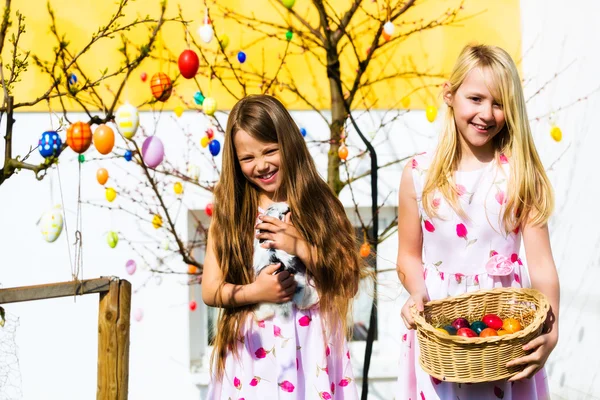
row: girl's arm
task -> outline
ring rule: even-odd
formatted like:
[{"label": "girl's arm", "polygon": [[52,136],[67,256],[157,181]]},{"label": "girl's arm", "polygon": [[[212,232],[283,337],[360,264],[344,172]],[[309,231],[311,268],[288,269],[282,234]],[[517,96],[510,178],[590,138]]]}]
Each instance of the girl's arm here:
[{"label": "girl's arm", "polygon": [[263,302],[280,303],[290,301],[295,291],[296,283],[292,275],[286,271],[273,275],[275,271],[279,268],[278,264],[270,265],[261,272],[254,282],[244,285],[227,283],[221,285],[224,279],[211,240],[211,231],[209,231],[207,243],[207,251],[205,256],[202,283],[202,299],[206,305],[214,307],[236,307]]},{"label": "girl's arm", "polygon": [[510,381],[532,377],[538,370],[542,368],[551,352],[557,344],[558,336],[559,290],[559,280],[552,254],[549,235],[548,226],[544,224],[535,226],[529,225],[523,229],[523,239],[532,286],[544,294],[548,298],[551,308],[545,323],[543,334],[525,345],[524,349],[533,351],[530,355],[511,361],[508,365],[528,364],[526,368],[520,373],[514,376]]},{"label": "girl's arm", "polygon": [[423,302],[429,300],[423,276],[422,257],[422,230],[417,201],[413,180],[411,163],[407,163],[403,171],[399,192],[398,219],[398,244],[397,271],[400,280],[411,296],[402,309],[402,316],[407,327],[414,327],[414,321],[410,312],[410,307],[416,304],[418,311],[423,311]]}]

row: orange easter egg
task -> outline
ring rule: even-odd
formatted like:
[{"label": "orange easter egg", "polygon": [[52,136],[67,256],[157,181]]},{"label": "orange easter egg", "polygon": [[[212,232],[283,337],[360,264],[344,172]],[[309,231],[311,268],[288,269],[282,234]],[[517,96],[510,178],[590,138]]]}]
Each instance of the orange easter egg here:
[{"label": "orange easter egg", "polygon": [[93,136],[93,142],[98,152],[104,155],[109,154],[112,150],[114,146],[115,137],[114,132],[110,127],[104,124],[100,124],[95,130]]},{"label": "orange easter egg", "polygon": [[104,185],[107,181],[109,177],[108,171],[104,168],[99,168],[97,171],[96,175],[98,183],[102,185]]},{"label": "orange easter egg", "polygon": [[188,267],[188,273],[191,274],[197,274],[198,272],[198,267],[195,266],[191,264],[189,264]]},{"label": "orange easter egg", "polygon": [[171,80],[167,75],[161,72],[158,72],[152,76],[150,83],[152,92],[155,98],[159,101],[164,102],[168,100],[171,94],[173,88]]},{"label": "orange easter egg", "polygon": [[338,155],[341,160],[346,160],[348,156],[348,150],[346,146],[343,145],[339,147],[338,151]]},{"label": "orange easter egg", "polygon": [[487,337],[498,336],[498,332],[494,329],[490,328],[484,328],[479,335],[481,337]]},{"label": "orange easter egg", "polygon": [[514,333],[521,330],[522,328],[520,323],[517,319],[513,318],[506,318],[505,320],[504,318],[502,329],[508,332],[509,333]]},{"label": "orange easter egg", "polygon": [[74,151],[80,154],[86,151],[90,147],[92,140],[92,135],[91,130],[88,124],[80,121],[71,125],[67,130],[67,145]]},{"label": "orange easter egg", "polygon": [[365,258],[369,256],[371,252],[371,249],[369,244],[365,242],[365,243],[362,244],[360,248],[360,253],[361,257]]}]

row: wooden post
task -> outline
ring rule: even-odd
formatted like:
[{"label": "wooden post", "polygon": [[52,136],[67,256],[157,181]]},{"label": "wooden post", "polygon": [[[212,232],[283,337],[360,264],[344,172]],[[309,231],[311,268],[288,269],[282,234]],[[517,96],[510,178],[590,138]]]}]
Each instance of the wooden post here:
[{"label": "wooden post", "polygon": [[97,400],[128,400],[129,345],[130,343],[129,336],[131,301],[131,284],[126,281],[111,281],[109,290],[100,295],[98,330],[98,381]]}]

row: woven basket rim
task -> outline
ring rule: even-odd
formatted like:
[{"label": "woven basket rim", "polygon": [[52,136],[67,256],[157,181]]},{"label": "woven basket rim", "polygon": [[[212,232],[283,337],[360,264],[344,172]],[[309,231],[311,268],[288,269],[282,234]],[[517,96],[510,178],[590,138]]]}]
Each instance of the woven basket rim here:
[{"label": "woven basket rim", "polygon": [[443,341],[448,343],[469,344],[492,343],[503,341],[509,341],[516,338],[524,337],[536,330],[543,324],[547,316],[550,306],[546,296],[538,290],[529,288],[495,288],[470,292],[442,299],[430,301],[425,304],[425,307],[443,303],[456,303],[472,297],[477,297],[506,292],[516,292],[531,298],[536,301],[538,307],[535,312],[535,316],[532,322],[522,330],[502,336],[492,336],[483,338],[479,337],[472,337],[470,338],[443,333],[437,330],[429,323],[426,320],[423,312],[418,312],[415,306],[411,307],[411,312],[413,316],[417,329],[421,329],[436,336]]}]

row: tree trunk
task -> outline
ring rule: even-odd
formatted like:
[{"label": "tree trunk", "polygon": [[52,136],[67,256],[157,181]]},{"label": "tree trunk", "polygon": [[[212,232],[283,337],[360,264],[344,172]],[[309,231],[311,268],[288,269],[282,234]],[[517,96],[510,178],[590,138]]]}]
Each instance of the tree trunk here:
[{"label": "tree trunk", "polygon": [[330,127],[330,146],[328,154],[328,167],[327,180],[328,184],[338,196],[343,187],[339,174],[340,166],[340,159],[338,154],[338,150],[340,146],[340,140],[347,114],[345,110],[343,94],[340,90],[341,85],[339,56],[335,48],[333,51],[328,51],[327,62],[328,60],[328,77],[330,86],[331,106],[331,111],[332,115]]}]

